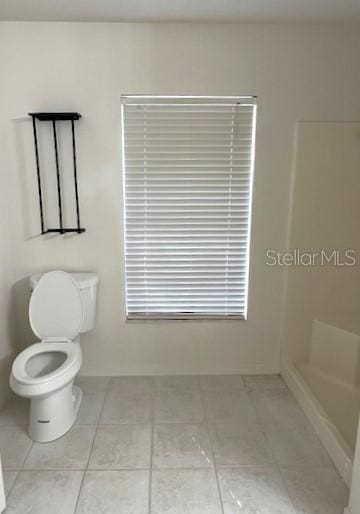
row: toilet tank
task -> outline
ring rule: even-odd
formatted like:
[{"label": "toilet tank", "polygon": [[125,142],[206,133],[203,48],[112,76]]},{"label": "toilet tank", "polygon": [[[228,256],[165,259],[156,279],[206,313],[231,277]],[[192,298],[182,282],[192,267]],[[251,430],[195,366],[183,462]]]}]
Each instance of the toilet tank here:
[{"label": "toilet tank", "polygon": [[[83,324],[80,332],[82,333],[87,332],[93,329],[95,324],[96,311],[97,288],[99,279],[97,274],[92,272],[76,272],[72,273],[68,273],[73,277],[79,288],[83,306],[84,318]],[[34,289],[43,273],[39,273],[30,276],[30,282],[31,292]]]}]

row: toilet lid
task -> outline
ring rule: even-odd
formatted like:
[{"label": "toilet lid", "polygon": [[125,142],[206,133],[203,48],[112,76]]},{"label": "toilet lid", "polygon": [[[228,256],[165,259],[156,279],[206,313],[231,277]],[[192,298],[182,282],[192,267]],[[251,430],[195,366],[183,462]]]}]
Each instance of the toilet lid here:
[{"label": "toilet lid", "polygon": [[80,292],[75,282],[69,274],[62,271],[54,271],[46,273],[42,276],[34,290],[31,297],[29,307],[29,319],[33,332],[42,340],[72,340],[79,334],[83,321],[83,312]]}]

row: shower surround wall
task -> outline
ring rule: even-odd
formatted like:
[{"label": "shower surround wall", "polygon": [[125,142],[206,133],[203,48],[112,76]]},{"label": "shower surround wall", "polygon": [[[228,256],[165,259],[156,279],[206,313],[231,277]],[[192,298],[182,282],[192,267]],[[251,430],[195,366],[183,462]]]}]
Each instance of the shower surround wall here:
[{"label": "shower surround wall", "polygon": [[[358,58],[360,51],[360,33],[358,26],[326,25],[145,24],[3,23],[0,27],[0,61],[2,73],[0,100],[3,170],[11,189],[11,237],[14,242],[19,335],[22,345],[34,340],[27,326],[27,293],[24,280],[30,273],[45,269],[92,270],[100,274],[99,306],[96,330],[82,339],[84,354],[83,374],[104,375],[162,373],[273,373],[279,370],[280,333],[284,278],[284,269],[266,266],[265,252],[269,249],[285,248],[286,240],[293,134],[296,121],[300,119],[360,119],[358,96],[360,85]],[[253,94],[259,97],[256,163],[252,231],[248,321],[146,322],[124,322],[124,268],[122,238],[120,95],[129,93],[215,95]],[[63,111],[80,111],[83,116],[77,127],[78,171],[82,221],[87,230],[82,236],[39,237],[39,219],[31,122],[25,114],[32,111]]]},{"label": "shower surround wall", "polygon": [[355,252],[357,261],[355,266],[341,266],[328,265],[308,266],[289,267],[287,295],[285,303],[286,313],[283,354],[283,358],[291,362],[307,362],[310,356],[313,320],[317,319],[341,329],[360,334],[360,297],[358,284],[360,279],[360,233],[359,229],[360,209],[360,190],[359,173],[360,151],[360,122],[356,123],[300,123],[297,132],[297,150],[292,216],[289,234],[289,249],[300,249],[305,252],[325,250],[329,256],[333,250],[340,250],[340,261],[345,261],[344,252],[349,249]]},{"label": "shower surround wall", "polygon": [[[350,484],[360,406],[360,234],[359,228],[360,212],[360,189],[359,174],[360,152],[360,123],[345,123],[300,123],[297,132],[295,178],[292,199],[293,208],[289,236],[289,248],[307,252],[320,252],[324,249],[329,256],[334,249],[339,251],[339,265],[319,261],[317,266],[294,266],[288,268],[285,304],[285,324],[283,338],[282,373],[310,417],[347,483]],[[351,250],[350,256],[356,258],[355,266],[345,266],[347,250]]]}]

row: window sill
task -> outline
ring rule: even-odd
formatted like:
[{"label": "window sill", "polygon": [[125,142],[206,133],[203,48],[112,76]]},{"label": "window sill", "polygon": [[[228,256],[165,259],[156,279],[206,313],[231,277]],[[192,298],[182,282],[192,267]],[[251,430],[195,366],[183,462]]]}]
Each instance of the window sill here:
[{"label": "window sill", "polygon": [[126,321],[153,321],[157,320],[170,321],[195,321],[199,320],[206,321],[233,320],[237,320],[246,321],[246,317],[243,315],[213,315],[181,314],[146,314],[140,313],[142,314],[128,314],[126,317]]}]

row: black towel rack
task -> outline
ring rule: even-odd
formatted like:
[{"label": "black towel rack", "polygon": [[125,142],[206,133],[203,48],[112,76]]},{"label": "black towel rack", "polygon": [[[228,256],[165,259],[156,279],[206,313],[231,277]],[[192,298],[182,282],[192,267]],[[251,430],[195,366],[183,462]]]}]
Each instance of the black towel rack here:
[{"label": "black towel rack", "polygon": [[[65,233],[81,233],[85,232],[85,228],[81,228],[77,172],[76,150],[75,129],[75,122],[81,118],[81,114],[74,112],[60,112],[55,113],[43,112],[29,113],[32,118],[35,149],[35,155],[36,161],[39,202],[41,229],[41,234],[54,233],[64,234]],[[41,179],[39,153],[36,120],[40,122],[51,122],[53,135],[55,162],[56,169],[57,191],[58,207],[59,227],[53,228],[47,228],[45,225],[43,205],[43,196]],[[56,122],[65,122],[70,120],[71,124],[73,163],[74,190],[76,205],[76,211],[77,227],[64,227],[63,222],[63,211],[62,192],[60,176],[59,154],[58,150],[57,129]]]}]

